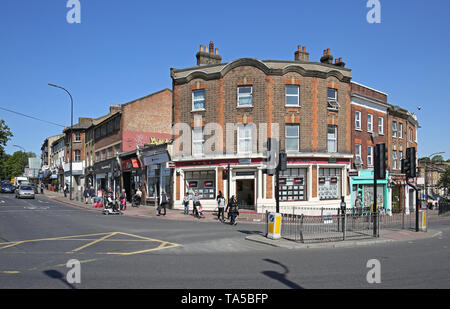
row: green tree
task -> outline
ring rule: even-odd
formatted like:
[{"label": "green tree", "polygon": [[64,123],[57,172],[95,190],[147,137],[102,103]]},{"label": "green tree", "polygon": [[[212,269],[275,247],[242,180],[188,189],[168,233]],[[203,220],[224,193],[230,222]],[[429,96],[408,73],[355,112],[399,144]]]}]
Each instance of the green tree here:
[{"label": "green tree", "polygon": [[444,160],[444,158],[440,155],[436,155],[432,157],[431,161],[434,162],[443,162]]},{"label": "green tree", "polygon": [[4,162],[3,167],[5,171],[6,178],[13,178],[19,176],[21,176],[24,172],[25,167],[27,167],[28,163],[28,159],[29,157],[33,157],[37,156],[33,153],[26,153],[21,151],[17,151],[12,155]]},{"label": "green tree", "polygon": [[440,179],[437,185],[441,188],[445,188],[450,189],[450,166],[447,166],[444,173],[442,174],[441,175]]},{"label": "green tree", "polygon": [[0,119],[0,154],[3,154],[4,152],[4,147],[11,138],[13,135],[3,119]]}]

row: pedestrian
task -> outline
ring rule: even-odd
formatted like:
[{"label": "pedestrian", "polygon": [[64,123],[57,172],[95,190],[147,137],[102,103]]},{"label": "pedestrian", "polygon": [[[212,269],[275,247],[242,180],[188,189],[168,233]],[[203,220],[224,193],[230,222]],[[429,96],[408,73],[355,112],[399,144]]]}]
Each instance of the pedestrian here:
[{"label": "pedestrian", "polygon": [[198,195],[198,191],[195,191],[193,199],[193,216],[198,218],[199,216],[198,212],[198,208],[196,207],[200,206],[200,199]]},{"label": "pedestrian", "polygon": [[121,205],[121,210],[126,210],[126,194],[125,189],[122,189],[121,193],[119,197],[119,198]]},{"label": "pedestrian", "polygon": [[217,196],[218,210],[218,220],[222,222],[224,221],[224,216],[225,202],[226,202],[224,197],[221,191],[219,191],[219,195]]},{"label": "pedestrian", "polygon": [[67,193],[68,187],[67,183],[64,184],[64,190],[63,188],[64,193],[64,197],[67,197]]},{"label": "pedestrian", "polygon": [[41,194],[45,193],[44,192],[44,184],[42,181],[40,186]]},{"label": "pedestrian", "polygon": [[362,203],[361,196],[362,195],[358,194],[355,201],[355,211],[356,209],[355,214],[357,215],[361,215],[362,213]]},{"label": "pedestrian", "polygon": [[182,202],[184,207],[184,215],[189,215],[189,209],[190,197],[188,192],[186,192]]},{"label": "pedestrian", "polygon": [[233,195],[230,200],[227,206],[226,211],[229,211],[230,218],[230,225],[237,225],[236,218],[239,215],[238,206],[237,200],[235,196]]},{"label": "pedestrian", "polygon": [[93,203],[93,199],[96,197],[94,188],[93,187],[92,185],[89,190],[89,203],[91,204]]},{"label": "pedestrian", "polygon": [[161,214],[161,209],[165,210],[164,211],[163,217],[164,216],[166,215],[166,209],[168,201],[168,198],[166,192],[163,190],[161,194],[160,205],[158,208],[158,215],[156,216],[160,216]]},{"label": "pedestrian", "polygon": [[88,204],[89,192],[87,185],[84,190],[83,195],[85,202],[85,204]]},{"label": "pedestrian", "polygon": [[199,219],[200,218],[204,218],[204,216],[203,209],[201,205],[199,205],[198,210]]}]

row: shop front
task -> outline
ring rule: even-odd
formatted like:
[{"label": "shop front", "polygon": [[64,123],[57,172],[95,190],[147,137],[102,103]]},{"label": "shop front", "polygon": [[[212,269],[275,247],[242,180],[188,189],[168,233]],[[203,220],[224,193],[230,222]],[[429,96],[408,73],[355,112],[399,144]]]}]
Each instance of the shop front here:
[{"label": "shop front", "polygon": [[101,190],[106,190],[109,188],[116,192],[118,187],[120,189],[120,170],[117,163],[117,161],[114,157],[113,159],[106,160],[98,163],[95,163],[93,167],[94,175],[93,180],[95,179],[94,185],[96,191]]},{"label": "shop front", "polygon": [[125,189],[127,200],[131,202],[132,197],[138,188],[142,188],[143,183],[142,176],[142,168],[140,163],[137,157],[130,157],[126,159],[122,159],[121,165],[122,169],[123,185],[123,189]]},{"label": "shop front", "polygon": [[[351,208],[355,207],[356,196],[360,196],[362,203],[362,207],[367,210],[371,208],[373,204],[374,186],[374,172],[367,170],[362,170],[358,171],[353,171],[349,172],[350,177],[351,197]],[[386,178],[381,180],[377,180],[377,201],[378,209],[383,209],[387,214],[391,214],[391,204],[389,198],[389,192],[388,183],[389,175],[387,171]]]},{"label": "shop front", "polygon": [[150,205],[157,204],[163,190],[168,196],[171,202],[171,169],[167,166],[170,161],[170,156],[167,150],[167,144],[162,144],[164,145],[151,146],[142,150],[142,161],[145,167],[145,176],[146,181],[144,190],[146,194],[145,193],[146,202],[150,204]]}]

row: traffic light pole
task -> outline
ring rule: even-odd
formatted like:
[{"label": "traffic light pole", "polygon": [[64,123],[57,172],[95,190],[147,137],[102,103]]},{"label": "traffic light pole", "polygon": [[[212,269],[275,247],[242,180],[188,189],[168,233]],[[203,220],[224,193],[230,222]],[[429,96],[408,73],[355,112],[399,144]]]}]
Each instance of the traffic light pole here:
[{"label": "traffic light pole", "polygon": [[229,203],[230,197],[230,163],[228,163],[227,170],[227,177],[228,175],[227,184],[227,203]]},{"label": "traffic light pole", "polygon": [[275,170],[275,190],[276,208],[276,213],[278,213],[280,212],[279,201],[279,176],[280,168],[279,164],[278,164]]},{"label": "traffic light pole", "polygon": [[374,200],[372,213],[373,217],[373,236],[376,237],[377,237],[377,179],[374,173]]}]

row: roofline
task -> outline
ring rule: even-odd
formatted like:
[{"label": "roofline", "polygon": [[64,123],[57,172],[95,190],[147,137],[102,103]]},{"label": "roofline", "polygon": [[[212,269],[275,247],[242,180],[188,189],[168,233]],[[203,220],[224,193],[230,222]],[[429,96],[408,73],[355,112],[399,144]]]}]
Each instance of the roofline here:
[{"label": "roofline", "polygon": [[165,91],[168,91],[172,93],[172,90],[168,88],[165,88],[163,89],[153,93],[140,98],[134,100],[123,104],[121,106],[123,107],[141,100],[152,96],[156,95]]},{"label": "roofline", "polygon": [[364,87],[368,89],[379,93],[388,96],[388,94],[376,89],[372,88],[360,83],[353,81],[350,82],[360,86]]}]

